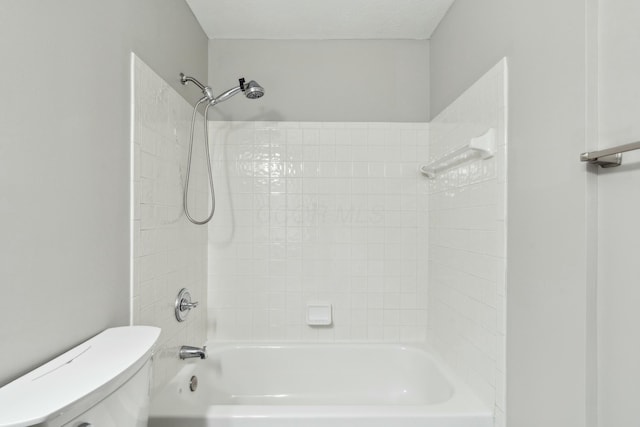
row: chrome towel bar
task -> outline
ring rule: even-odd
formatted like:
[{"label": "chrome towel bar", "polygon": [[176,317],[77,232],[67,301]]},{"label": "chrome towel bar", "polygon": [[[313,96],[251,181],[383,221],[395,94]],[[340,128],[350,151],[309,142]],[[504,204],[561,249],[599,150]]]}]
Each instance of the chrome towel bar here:
[{"label": "chrome towel bar", "polygon": [[615,167],[622,164],[622,153],[634,150],[640,149],[640,142],[634,142],[632,143],[626,144],[598,151],[586,152],[580,154],[580,160],[591,164],[598,165],[604,168]]}]

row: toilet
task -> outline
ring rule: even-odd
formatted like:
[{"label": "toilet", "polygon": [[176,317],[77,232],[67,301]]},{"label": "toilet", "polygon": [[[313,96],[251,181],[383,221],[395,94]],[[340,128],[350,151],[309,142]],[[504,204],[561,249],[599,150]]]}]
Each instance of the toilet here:
[{"label": "toilet", "polygon": [[147,426],[152,352],[160,334],[160,328],[145,326],[110,328],[27,374],[0,388],[0,427],[24,427],[28,426],[59,427],[142,427]]}]

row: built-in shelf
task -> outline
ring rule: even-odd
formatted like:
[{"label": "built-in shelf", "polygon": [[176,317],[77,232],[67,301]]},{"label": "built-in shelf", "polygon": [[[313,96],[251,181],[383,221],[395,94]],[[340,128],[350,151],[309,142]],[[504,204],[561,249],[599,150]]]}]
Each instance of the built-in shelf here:
[{"label": "built-in shelf", "polygon": [[472,139],[465,145],[438,158],[425,165],[420,166],[419,170],[424,175],[431,179],[435,178],[438,173],[451,168],[469,160],[479,158],[484,159],[488,159],[494,156],[496,151],[496,140],[495,129],[490,128],[486,133],[478,137]]}]

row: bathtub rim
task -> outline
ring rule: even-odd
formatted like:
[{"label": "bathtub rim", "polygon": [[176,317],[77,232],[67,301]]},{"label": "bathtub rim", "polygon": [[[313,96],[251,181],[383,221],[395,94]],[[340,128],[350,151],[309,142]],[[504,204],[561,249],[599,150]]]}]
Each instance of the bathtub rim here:
[{"label": "bathtub rim", "polygon": [[[209,419],[234,418],[258,418],[265,417],[329,419],[336,418],[404,418],[428,417],[447,419],[455,417],[493,419],[494,411],[478,397],[464,381],[456,375],[440,356],[433,351],[429,345],[421,343],[359,342],[352,341],[302,342],[275,341],[207,341],[207,350],[212,354],[225,349],[250,348],[272,348],[334,346],[347,347],[351,346],[362,347],[394,347],[403,350],[418,351],[433,362],[453,388],[453,396],[446,401],[427,405],[217,405],[197,406],[205,411],[199,415]],[[151,397],[150,416],[157,417],[179,417],[194,418],[193,409],[195,405],[179,407],[171,397],[176,395],[178,387],[185,388],[192,373],[199,365],[200,359],[185,360],[184,366],[165,384],[158,389]]]}]

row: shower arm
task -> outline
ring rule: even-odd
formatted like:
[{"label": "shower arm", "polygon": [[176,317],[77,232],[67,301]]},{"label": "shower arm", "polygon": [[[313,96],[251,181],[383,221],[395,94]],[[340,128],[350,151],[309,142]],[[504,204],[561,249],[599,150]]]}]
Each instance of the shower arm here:
[{"label": "shower arm", "polygon": [[184,75],[184,73],[180,73],[180,82],[185,86],[190,82],[194,83],[195,85],[199,87],[201,91],[205,92],[207,88],[206,86],[205,86],[196,79],[192,77]]}]

